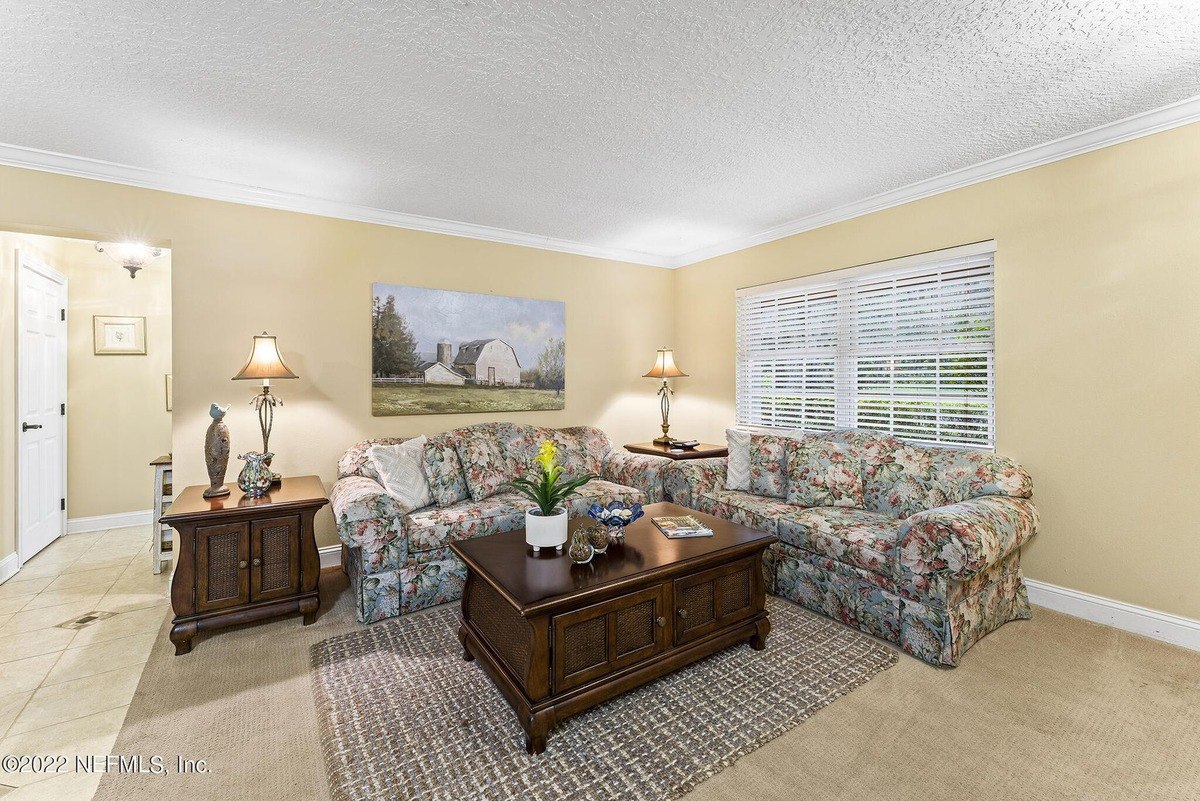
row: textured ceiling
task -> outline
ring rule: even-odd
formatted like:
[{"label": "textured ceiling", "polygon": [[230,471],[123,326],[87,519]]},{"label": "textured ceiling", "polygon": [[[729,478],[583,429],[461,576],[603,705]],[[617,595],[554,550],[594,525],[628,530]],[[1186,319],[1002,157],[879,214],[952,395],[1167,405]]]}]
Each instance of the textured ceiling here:
[{"label": "textured ceiling", "polygon": [[663,256],[691,251],[1200,94],[1200,0],[812,0],[808,2],[495,0],[326,0],[314,2],[0,0],[0,142],[145,168]]}]

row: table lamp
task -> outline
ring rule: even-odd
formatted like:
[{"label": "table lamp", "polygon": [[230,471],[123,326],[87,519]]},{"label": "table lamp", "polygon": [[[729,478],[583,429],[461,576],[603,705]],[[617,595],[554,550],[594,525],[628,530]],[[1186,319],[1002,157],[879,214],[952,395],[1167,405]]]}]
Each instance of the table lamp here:
[{"label": "table lamp", "polygon": [[687,377],[675,364],[672,350],[664,347],[658,350],[655,363],[651,370],[643,377],[661,378],[663,382],[658,391],[662,420],[661,427],[663,435],[652,441],[656,444],[667,445],[672,444],[672,438],[668,435],[669,427],[669,419],[670,395],[674,393],[669,387],[667,379],[677,377]]},{"label": "table lamp", "polygon": [[232,380],[262,380],[262,392],[254,397],[251,402],[258,414],[263,441],[262,453],[269,453],[269,438],[273,423],[273,415],[275,406],[283,404],[281,400],[270,392],[270,379],[294,379],[299,377],[289,369],[281,358],[275,337],[264,332],[253,337],[252,349],[247,363]]}]

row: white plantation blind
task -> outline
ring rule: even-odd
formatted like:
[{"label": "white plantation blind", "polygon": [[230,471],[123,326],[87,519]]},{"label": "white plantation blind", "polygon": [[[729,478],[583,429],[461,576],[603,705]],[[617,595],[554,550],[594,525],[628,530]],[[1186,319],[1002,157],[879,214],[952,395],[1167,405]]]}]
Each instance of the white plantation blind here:
[{"label": "white plantation blind", "polygon": [[994,448],[994,243],[988,242],[737,291],[737,423],[744,426],[818,431],[844,427],[860,427],[888,431],[901,438],[922,443],[985,448]]}]

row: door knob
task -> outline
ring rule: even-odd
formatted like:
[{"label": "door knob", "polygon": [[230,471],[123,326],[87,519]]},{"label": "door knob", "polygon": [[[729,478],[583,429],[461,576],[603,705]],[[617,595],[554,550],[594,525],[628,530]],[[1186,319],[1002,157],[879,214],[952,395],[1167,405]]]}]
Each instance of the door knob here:
[{"label": "door knob", "polygon": [[685,608],[678,609],[678,614],[680,618],[686,618],[688,614],[688,610]]},{"label": "door knob", "polygon": [[656,617],[656,622],[657,626],[661,627],[665,627],[666,618],[662,616]]},{"label": "door knob", "polygon": [[43,424],[29,424],[22,422],[22,432],[26,432],[30,430],[43,428]]},{"label": "door knob", "polygon": [[253,566],[257,567],[262,565],[262,560],[259,558],[255,558],[252,562]]},{"label": "door knob", "polygon": [[244,560],[240,560],[238,564],[239,569],[244,569],[247,567],[248,563]]}]

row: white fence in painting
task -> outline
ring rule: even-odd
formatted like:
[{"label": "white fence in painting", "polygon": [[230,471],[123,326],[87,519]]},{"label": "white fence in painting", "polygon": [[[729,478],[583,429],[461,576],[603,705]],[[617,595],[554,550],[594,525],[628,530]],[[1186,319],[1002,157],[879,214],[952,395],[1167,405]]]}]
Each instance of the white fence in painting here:
[{"label": "white fence in painting", "polygon": [[[373,377],[373,383],[379,385],[402,384],[409,384],[422,385],[427,383],[422,375],[413,377]],[[465,378],[464,383],[468,385],[479,386],[488,386],[498,388],[536,388],[533,383],[507,384],[499,382],[491,384],[485,379]],[[454,386],[451,384],[443,384],[434,382],[430,385],[443,386]]]}]

